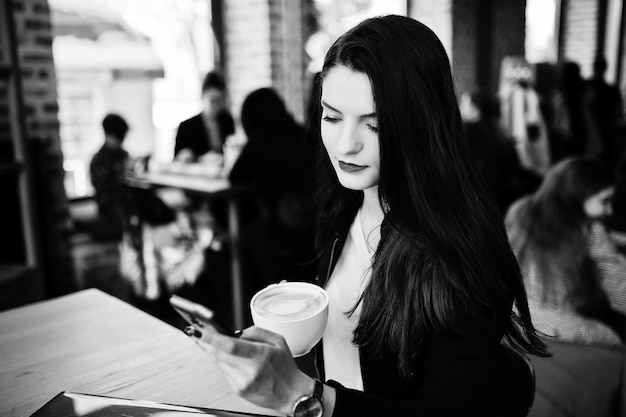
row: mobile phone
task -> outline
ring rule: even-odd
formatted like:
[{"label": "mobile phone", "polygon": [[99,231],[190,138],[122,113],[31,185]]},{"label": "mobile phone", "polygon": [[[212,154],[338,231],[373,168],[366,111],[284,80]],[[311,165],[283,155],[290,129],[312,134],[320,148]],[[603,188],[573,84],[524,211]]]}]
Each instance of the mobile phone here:
[{"label": "mobile phone", "polygon": [[203,328],[208,325],[212,327],[217,331],[225,335],[238,337],[241,333],[241,331],[235,331],[229,326],[218,319],[213,311],[202,305],[191,301],[176,295],[172,295],[170,299],[170,303],[172,306],[188,323],[198,325]]}]

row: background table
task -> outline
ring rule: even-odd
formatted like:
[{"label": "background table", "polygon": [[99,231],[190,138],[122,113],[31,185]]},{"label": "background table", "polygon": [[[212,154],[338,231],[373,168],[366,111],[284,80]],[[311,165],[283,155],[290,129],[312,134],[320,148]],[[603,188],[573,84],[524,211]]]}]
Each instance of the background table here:
[{"label": "background table", "polygon": [[239,239],[240,227],[237,194],[241,192],[241,188],[235,187],[225,178],[217,177],[208,177],[166,173],[156,173],[149,172],[136,176],[126,177],[126,184],[132,187],[146,189],[162,187],[174,188],[200,195],[206,198],[225,198],[227,202],[229,247],[231,259],[231,276],[233,315],[234,326],[240,329],[244,327],[244,309],[248,308],[243,298],[243,288]]},{"label": "background table", "polygon": [[226,409],[276,415],[276,413],[255,406],[233,394],[220,370],[204,352],[181,331],[99,290],[90,289],[66,296],[0,313],[0,416],[29,416],[62,390],[193,406]]}]

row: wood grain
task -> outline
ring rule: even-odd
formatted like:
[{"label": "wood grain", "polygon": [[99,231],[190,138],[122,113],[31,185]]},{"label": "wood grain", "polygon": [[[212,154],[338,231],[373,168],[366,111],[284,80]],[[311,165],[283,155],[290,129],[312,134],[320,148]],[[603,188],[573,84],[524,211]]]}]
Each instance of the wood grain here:
[{"label": "wood grain", "polygon": [[232,393],[220,370],[183,332],[99,290],[90,289],[59,298],[0,313],[0,416],[29,416],[59,392],[69,391],[192,406],[226,409],[276,415],[276,413],[254,406]]}]

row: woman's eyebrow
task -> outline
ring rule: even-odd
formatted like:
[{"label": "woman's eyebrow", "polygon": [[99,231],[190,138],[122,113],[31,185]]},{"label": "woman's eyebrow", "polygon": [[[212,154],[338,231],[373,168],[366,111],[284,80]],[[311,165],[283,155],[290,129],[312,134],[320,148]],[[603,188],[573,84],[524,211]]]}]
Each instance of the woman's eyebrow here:
[{"label": "woman's eyebrow", "polygon": [[359,119],[363,120],[364,119],[373,118],[377,118],[377,114],[374,112],[372,113],[370,113],[359,116]]},{"label": "woman's eyebrow", "polygon": [[322,99],[321,101],[321,105],[326,108],[332,111],[339,113],[341,113],[340,111],[329,104]]},{"label": "woman's eyebrow", "polygon": [[[344,114],[341,111],[335,108],[323,100],[321,100],[321,105],[326,108],[332,111],[336,112],[340,114]],[[359,116],[359,119],[376,118],[377,116],[376,112],[366,114],[362,115]]]}]

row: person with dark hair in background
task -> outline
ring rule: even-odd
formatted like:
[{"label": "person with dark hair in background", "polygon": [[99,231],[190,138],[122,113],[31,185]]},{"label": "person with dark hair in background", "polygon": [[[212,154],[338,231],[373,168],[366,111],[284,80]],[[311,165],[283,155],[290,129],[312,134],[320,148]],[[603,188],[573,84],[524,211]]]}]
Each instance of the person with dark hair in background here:
[{"label": "person with dark hair in background", "polygon": [[235,126],[232,116],[225,106],[225,83],[223,77],[215,70],[206,75],[202,84],[202,95],[203,109],[201,113],[180,123],[176,137],[174,155],[175,159],[184,162],[194,162],[207,153],[212,152],[221,154],[224,143],[227,137],[235,132]]},{"label": "person with dark hair in background", "polygon": [[552,158],[553,163],[569,157],[584,155],[594,157],[600,156],[602,152],[602,145],[595,119],[593,118],[589,102],[590,97],[587,87],[581,75],[579,63],[566,61],[558,64],[558,87],[552,96],[551,123],[549,127]]},{"label": "person with dark hair in background", "polygon": [[592,117],[597,127],[600,136],[602,148],[602,157],[611,167],[616,167],[620,156],[625,148],[618,131],[623,120],[623,107],[622,98],[618,87],[610,84],[606,81],[605,76],[607,65],[606,59],[602,56],[597,56],[593,63],[593,75],[591,79],[586,82],[588,88],[589,102]]},{"label": "person with dark hair in background", "polygon": [[[187,163],[199,162],[204,158],[210,159],[215,157],[223,164],[223,149],[227,138],[235,132],[235,124],[232,116],[226,107],[226,86],[223,76],[217,71],[210,71],[205,77],[202,84],[202,95],[203,109],[201,113],[180,123],[175,140],[174,160]],[[223,242],[226,238],[227,211],[224,201],[209,201],[187,193],[189,204],[185,209],[191,217],[193,224],[197,223],[200,218],[205,218],[214,234],[213,247],[222,250]]]},{"label": "person with dark hair in background", "polygon": [[488,189],[493,195],[500,210],[504,214],[511,203],[526,194],[535,190],[541,181],[541,177],[536,173],[525,169],[521,166],[513,140],[507,136],[500,123],[500,114],[499,103],[496,97],[480,91],[462,95],[459,103],[466,137],[469,145],[471,158],[475,168],[485,181]]},{"label": "person with dark hair in background", "polygon": [[534,174],[539,177],[544,175],[551,163],[552,158],[549,143],[548,131],[544,117],[544,109],[542,105],[544,99],[539,94],[535,87],[533,72],[530,66],[524,58],[518,57],[505,57],[502,62],[500,89],[499,95],[501,103],[500,117],[501,125],[506,133],[513,141],[520,164],[525,170]]},{"label": "person with dark hair in background", "polygon": [[623,152],[616,165],[615,174],[616,178],[615,183],[615,190],[612,203],[612,212],[607,224],[610,230],[623,237],[621,239],[620,249],[626,256],[626,152]]},{"label": "person with dark hair in background", "polygon": [[614,190],[608,211],[608,217],[603,223],[606,233],[598,233],[592,234],[592,256],[595,260],[601,275],[603,277],[602,284],[614,309],[626,315],[626,152],[618,160],[615,172]]},{"label": "person with dark hair in background", "polygon": [[[229,173],[229,181],[238,189],[240,242],[245,299],[250,298],[256,291],[272,282],[287,278],[292,273],[301,272],[299,265],[309,262],[315,257],[313,246],[314,236],[313,193],[313,154],[306,148],[304,128],[289,113],[283,100],[273,88],[261,88],[250,93],[244,100],[241,110],[241,122],[247,140]],[[205,254],[207,267],[198,280],[188,297],[207,304],[230,324],[232,308],[229,297],[225,296],[230,293],[230,255],[226,245],[221,251],[207,250]]]},{"label": "person with dark hair in background", "polygon": [[273,88],[261,88],[250,93],[243,102],[241,112],[241,121],[247,140],[228,177],[234,185],[246,187],[246,200],[253,204],[242,204],[242,248],[251,294],[270,283],[284,278],[289,269],[297,263],[309,261],[314,258],[313,247],[314,224],[313,219],[313,155],[306,147],[304,129],[288,111],[283,100]]},{"label": "person with dark hair in background", "polygon": [[121,235],[127,216],[124,198],[124,178],[127,168],[129,157],[128,152],[121,148],[130,127],[124,118],[116,114],[107,114],[102,121],[105,138],[103,145],[94,155],[90,163],[90,173],[91,181],[95,191],[95,200],[97,204],[99,216],[107,221],[109,227],[114,229],[113,233]]},{"label": "person with dark hair in background", "polygon": [[560,340],[585,343],[618,344],[625,335],[626,291],[626,263],[617,256],[611,257],[606,230],[601,221],[611,214],[611,199],[613,192],[613,179],[610,171],[599,161],[589,158],[578,157],[565,159],[550,169],[538,191],[517,201],[507,213],[506,222],[511,244],[522,269],[534,323],[538,330]]},{"label": "person with dark hair in background", "polygon": [[[317,373],[308,374],[299,369],[282,336],[253,326],[244,330],[239,339],[223,335],[208,327],[195,326],[191,335],[220,366],[234,390],[249,401],[291,416],[469,416],[526,415],[528,406],[515,412],[495,406],[501,398],[494,392],[514,378],[511,366],[500,361],[503,338],[521,351],[549,355],[533,328],[519,268],[509,245],[499,211],[471,166],[446,51],[436,36],[428,27],[408,17],[389,15],[363,21],[337,39],[326,55],[322,73],[321,160],[315,175],[321,176],[317,241],[320,252],[319,272],[314,282],[326,288],[329,298],[329,318],[323,337],[313,353]],[[513,408],[527,392],[507,392],[507,407]]]},{"label": "person with dark hair in background", "polygon": [[[141,282],[141,285],[145,284],[146,261],[144,256],[149,252],[143,252],[144,238],[144,227],[148,229],[172,223],[175,219],[175,213],[150,189],[133,188],[125,186],[125,178],[132,170],[132,162],[127,151],[121,148],[129,130],[129,125],[123,117],[117,114],[107,114],[102,121],[105,138],[104,143],[92,158],[90,165],[90,174],[95,193],[95,198],[100,219],[87,227],[95,238],[114,238],[122,241],[121,266],[122,274],[131,284]],[[138,289],[135,295],[144,296]]]}]

